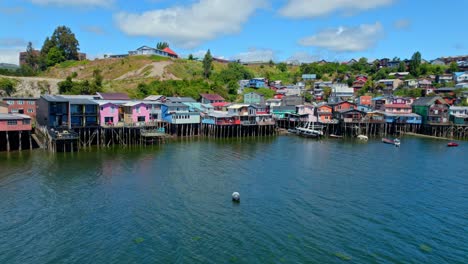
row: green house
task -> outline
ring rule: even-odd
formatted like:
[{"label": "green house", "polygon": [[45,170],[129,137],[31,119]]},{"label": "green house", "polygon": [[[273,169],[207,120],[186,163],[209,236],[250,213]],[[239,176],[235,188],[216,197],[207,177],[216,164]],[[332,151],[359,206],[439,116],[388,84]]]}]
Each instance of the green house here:
[{"label": "green house", "polygon": [[439,96],[435,96],[433,97],[422,97],[414,101],[412,105],[413,112],[421,116],[423,124],[449,124],[449,106],[443,98]]}]

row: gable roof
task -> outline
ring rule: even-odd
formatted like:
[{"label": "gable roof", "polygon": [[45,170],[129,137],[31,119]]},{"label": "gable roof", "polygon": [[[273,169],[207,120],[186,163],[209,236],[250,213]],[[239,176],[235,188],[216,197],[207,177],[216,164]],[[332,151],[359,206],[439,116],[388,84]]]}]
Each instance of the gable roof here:
[{"label": "gable roof", "polygon": [[161,51],[164,51],[168,53],[169,54],[176,56],[178,56],[173,50],[168,47],[165,48]]},{"label": "gable roof", "polygon": [[438,96],[433,96],[435,97],[423,97],[419,98],[413,102],[413,106],[429,106],[433,104],[437,101],[438,101],[442,104],[448,105],[442,97]]},{"label": "gable roof", "polygon": [[104,100],[130,100],[129,96],[125,93],[103,93],[97,92],[97,96],[98,95]]},{"label": "gable roof", "polygon": [[166,97],[166,101],[173,102],[181,102],[179,103],[186,102],[196,102],[193,98],[189,97]]},{"label": "gable roof", "polygon": [[213,101],[224,101],[225,99],[219,95],[217,94],[205,94],[204,93],[200,94],[201,97],[208,100]]}]

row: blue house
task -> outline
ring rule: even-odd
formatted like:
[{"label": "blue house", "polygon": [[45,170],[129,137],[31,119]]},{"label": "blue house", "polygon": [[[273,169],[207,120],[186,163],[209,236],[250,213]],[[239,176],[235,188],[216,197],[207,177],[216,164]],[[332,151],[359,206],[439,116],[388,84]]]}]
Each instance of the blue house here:
[{"label": "blue house", "polygon": [[161,105],[162,119],[172,124],[200,124],[200,112],[189,112],[190,107],[183,103],[174,103],[168,102]]},{"label": "blue house", "polygon": [[253,88],[257,88],[255,89],[261,88],[265,88],[267,87],[266,80],[265,78],[256,78],[249,80],[249,82],[248,87]]},{"label": "blue house", "polygon": [[385,119],[386,123],[390,123],[409,124],[422,124],[422,118],[420,115],[412,113],[408,114],[385,113]]}]

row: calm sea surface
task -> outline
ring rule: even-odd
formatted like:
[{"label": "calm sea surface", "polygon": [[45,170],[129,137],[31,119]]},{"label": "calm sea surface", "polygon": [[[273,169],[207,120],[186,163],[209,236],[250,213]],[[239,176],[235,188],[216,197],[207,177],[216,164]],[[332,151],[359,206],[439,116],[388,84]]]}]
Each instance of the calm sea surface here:
[{"label": "calm sea surface", "polygon": [[[41,151],[8,154],[0,153],[0,263],[468,263],[468,143],[463,143],[457,148],[446,148],[446,142],[403,137],[401,149],[383,144],[377,140],[366,143],[327,140],[319,141],[290,136],[263,139],[243,140],[197,140],[172,142],[156,147],[96,150],[71,154],[51,154]],[[233,191],[241,192],[241,204],[233,204],[230,199]]]}]

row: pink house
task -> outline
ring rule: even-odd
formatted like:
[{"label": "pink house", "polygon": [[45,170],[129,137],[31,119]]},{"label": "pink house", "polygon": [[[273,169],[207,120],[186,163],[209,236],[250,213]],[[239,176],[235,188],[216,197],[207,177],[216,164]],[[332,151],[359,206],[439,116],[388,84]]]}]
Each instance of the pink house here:
[{"label": "pink house", "polygon": [[4,132],[13,131],[27,131],[32,129],[31,123],[31,119],[29,116],[20,114],[0,114],[0,131]]},{"label": "pink house", "polygon": [[99,120],[101,125],[116,125],[119,121],[119,106],[113,103],[109,102],[100,102],[99,105],[100,109],[99,114]]},{"label": "pink house", "polygon": [[314,113],[315,113],[315,109],[314,106],[310,105],[298,105],[297,107],[296,105],[296,110],[297,114],[301,117],[301,121],[312,122],[317,122],[318,120]]},{"label": "pink house", "polygon": [[150,121],[150,114],[149,107],[144,103],[136,101],[132,101],[134,102],[129,102],[123,105],[122,104],[123,109],[124,121],[126,124],[133,123],[145,123]]},{"label": "pink house", "polygon": [[412,111],[411,100],[404,98],[394,98],[387,104],[385,104],[385,113],[398,114],[408,114],[412,113]]}]

